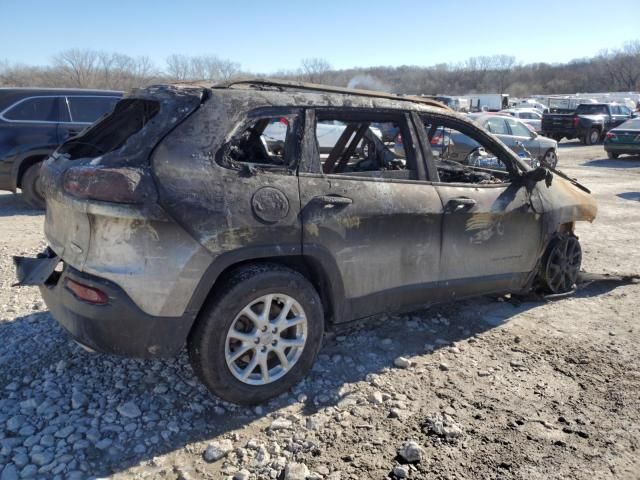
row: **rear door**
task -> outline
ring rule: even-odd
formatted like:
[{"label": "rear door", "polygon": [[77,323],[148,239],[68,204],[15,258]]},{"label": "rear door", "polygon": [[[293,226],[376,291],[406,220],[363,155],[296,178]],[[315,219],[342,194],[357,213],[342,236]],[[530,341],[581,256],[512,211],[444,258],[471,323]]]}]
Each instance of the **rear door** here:
[{"label": "rear door", "polygon": [[[338,320],[362,317],[380,312],[427,302],[432,298],[439,276],[441,203],[435,187],[428,183],[422,151],[416,145],[415,127],[408,113],[393,111],[332,109],[334,110],[308,109],[306,116],[306,136],[299,176],[301,205],[303,252],[306,256],[319,259],[332,274],[333,288],[344,299],[342,311],[334,312]],[[318,136],[326,129],[322,125],[342,125],[342,132],[328,153],[321,153]],[[383,143],[381,131],[372,124],[384,124],[401,132],[394,143]]]},{"label": "rear door", "polygon": [[57,132],[57,124],[60,120],[63,106],[59,97],[46,95],[48,96],[40,96],[26,97],[16,102],[1,113],[1,119],[3,123],[3,128],[6,132],[5,140],[8,151],[2,154],[18,155],[26,151],[38,150],[44,153],[53,150],[58,143]]},{"label": "rear door", "polygon": [[625,121],[630,118],[630,110],[625,107],[618,105],[612,105],[611,108],[612,125],[608,128],[613,128],[619,126]]}]

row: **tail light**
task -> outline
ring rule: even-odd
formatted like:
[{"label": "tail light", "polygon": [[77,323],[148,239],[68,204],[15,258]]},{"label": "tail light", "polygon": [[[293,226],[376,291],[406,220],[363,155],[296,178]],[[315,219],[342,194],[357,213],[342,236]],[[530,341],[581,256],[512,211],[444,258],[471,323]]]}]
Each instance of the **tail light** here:
[{"label": "tail light", "polygon": [[400,133],[398,133],[395,138],[395,142],[399,144],[402,144],[402,134]]},{"label": "tail light", "polygon": [[101,290],[83,284],[75,281],[67,277],[65,284],[66,288],[72,292],[78,299],[97,305],[103,305],[108,303],[108,297],[106,293]]},{"label": "tail light", "polygon": [[611,139],[616,138],[616,134],[612,132],[608,132],[606,135],[607,140],[608,139]]},{"label": "tail light", "polygon": [[430,143],[432,144],[430,145],[438,145],[442,143],[443,137],[442,133],[437,132],[433,137]]},{"label": "tail light", "polygon": [[573,119],[573,127],[576,128],[578,127],[580,122],[580,118],[577,116],[576,115]]},{"label": "tail light", "polygon": [[108,168],[88,166],[71,167],[65,172],[63,184],[64,191],[79,198],[113,202],[134,204],[141,203],[155,195],[155,190],[152,179],[143,170],[128,167],[116,168]]}]

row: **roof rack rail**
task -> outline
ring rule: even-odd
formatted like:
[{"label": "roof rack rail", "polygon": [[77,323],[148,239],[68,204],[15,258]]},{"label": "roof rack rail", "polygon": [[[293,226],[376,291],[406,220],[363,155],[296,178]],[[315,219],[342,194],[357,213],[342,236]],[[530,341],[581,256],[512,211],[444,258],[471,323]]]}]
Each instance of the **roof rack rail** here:
[{"label": "roof rack rail", "polygon": [[272,87],[284,89],[301,90],[320,92],[337,93],[405,101],[424,104],[430,106],[446,109],[451,109],[443,104],[432,99],[413,96],[405,96],[382,92],[324,85],[302,82],[262,78],[253,78],[219,83],[212,86],[212,88],[232,88],[238,86]]}]

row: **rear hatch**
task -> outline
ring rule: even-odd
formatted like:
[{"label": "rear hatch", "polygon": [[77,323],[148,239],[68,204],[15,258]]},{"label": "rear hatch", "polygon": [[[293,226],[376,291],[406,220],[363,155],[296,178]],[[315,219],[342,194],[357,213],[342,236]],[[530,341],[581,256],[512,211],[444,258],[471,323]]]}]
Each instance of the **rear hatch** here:
[{"label": "rear hatch", "polygon": [[113,112],[62,145],[43,165],[41,179],[47,205],[45,227],[45,233],[53,250],[67,262],[82,271],[92,244],[99,240],[94,233],[100,220],[151,219],[163,216],[156,202],[157,193],[150,166],[151,153],[160,140],[198,108],[206,97],[206,89],[198,87],[167,85],[136,90],[118,102]]}]

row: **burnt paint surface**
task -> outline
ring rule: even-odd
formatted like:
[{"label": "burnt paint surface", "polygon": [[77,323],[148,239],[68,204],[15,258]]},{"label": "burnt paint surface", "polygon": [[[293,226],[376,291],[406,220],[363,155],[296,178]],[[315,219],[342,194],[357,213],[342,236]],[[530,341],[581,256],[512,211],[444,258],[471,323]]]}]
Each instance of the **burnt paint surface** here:
[{"label": "burnt paint surface", "polygon": [[[503,276],[505,290],[518,289],[523,285],[517,284],[519,277],[508,278],[514,274],[531,271],[535,268],[542,242],[542,215],[534,211],[530,202],[530,195],[524,186],[513,183],[499,185],[482,185],[440,184],[436,187],[444,205],[443,223],[441,280],[446,283],[480,276]],[[475,199],[474,205],[457,204],[456,199]],[[457,291],[452,287],[450,293],[450,297],[455,297]]]},{"label": "burnt paint surface", "polygon": [[[535,268],[548,238],[564,223],[593,219],[596,211],[592,198],[556,175],[549,187],[542,182],[531,186],[517,180],[512,185],[482,186],[430,183],[424,176],[415,181],[366,180],[321,174],[303,112],[306,107],[333,108],[345,107],[418,112],[445,117],[468,124],[460,115],[409,101],[334,93],[283,91],[278,88],[257,89],[248,87],[233,89],[157,87],[136,94],[144,98],[162,98],[164,112],[192,108],[158,144],[158,127],[146,127],[111,158],[76,160],[96,167],[131,164],[119,156],[126,150],[141,159],[153,149],[150,166],[143,166],[143,174],[153,176],[158,195],[141,205],[92,213],[95,202],[75,203],[60,192],[60,179],[70,162],[60,158],[48,168],[47,192],[54,209],[47,217],[48,236],[57,253],[77,267],[112,279],[128,292],[137,290],[125,276],[130,275],[141,286],[132,298],[150,314],[180,315],[209,267],[232,253],[240,261],[252,259],[238,252],[267,250],[273,255],[310,255],[319,249],[336,267],[345,296],[334,300],[353,304],[340,321],[375,313],[391,303],[395,291],[400,305],[406,288],[416,289],[418,300],[439,299],[466,289],[454,280],[466,279],[475,282],[474,293],[504,288],[495,278],[507,277],[509,289],[522,288],[526,275],[514,275]],[[287,165],[276,168],[248,168],[219,160],[220,149],[235,135],[255,109],[289,109],[294,118],[294,156]],[[447,211],[449,199],[461,196],[473,198],[477,203],[466,211]],[[317,197],[333,195],[348,197],[354,202],[340,206],[318,202]],[[520,161],[496,138],[483,132],[494,146],[516,164]],[[147,280],[160,307],[142,297]],[[267,188],[271,193],[269,202],[255,202],[256,193]],[[428,152],[421,172],[434,171],[433,160]],[[379,292],[391,292],[377,302],[356,301],[375,297]],[[81,253],[75,252],[72,243],[79,243]]]}]

